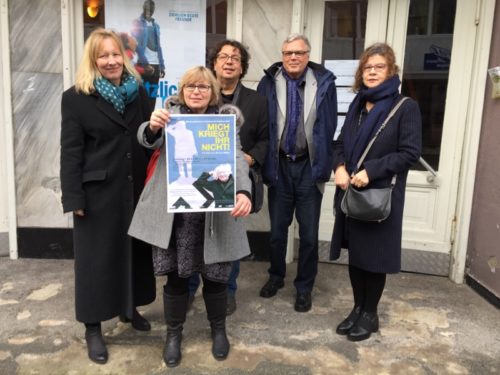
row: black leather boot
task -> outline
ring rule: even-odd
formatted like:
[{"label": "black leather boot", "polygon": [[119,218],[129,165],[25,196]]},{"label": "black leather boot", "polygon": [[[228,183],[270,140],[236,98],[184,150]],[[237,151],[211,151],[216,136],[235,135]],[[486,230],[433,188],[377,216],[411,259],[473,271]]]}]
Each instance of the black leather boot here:
[{"label": "black leather boot", "polygon": [[163,353],[163,357],[165,364],[169,367],[175,367],[179,365],[182,356],[181,351],[181,346],[183,326],[186,316],[188,301],[188,293],[181,295],[172,295],[165,292],[163,293],[164,301],[164,314],[167,327],[166,337],[166,341]]},{"label": "black leather boot", "polygon": [[88,357],[94,362],[100,364],[105,364],[108,360],[108,354],[105,343],[102,336],[101,327],[101,323],[97,323],[89,324],[85,324],[86,329],[85,336],[88,352]]},{"label": "black leather boot", "polygon": [[206,293],[203,290],[203,295],[206,307],[207,317],[210,323],[212,340],[212,354],[216,360],[222,360],[226,359],[229,352],[230,346],[226,333],[225,325],[226,317],[227,296],[227,292],[225,291],[218,293]]},{"label": "black leather boot", "polygon": [[336,329],[336,333],[340,335],[347,335],[351,329],[355,324],[359,317],[361,312],[360,306],[355,306],[346,319],[345,319],[338,325]]},{"label": "black leather boot", "polygon": [[149,331],[151,330],[151,326],[149,322],[142,316],[141,316],[137,310],[138,309],[134,309],[132,319],[130,319],[124,316],[120,315],[120,321],[126,323],[131,323],[132,327],[137,330],[142,331]]},{"label": "black leather boot", "polygon": [[370,313],[366,312],[362,312],[360,316],[353,327],[352,327],[347,336],[348,340],[353,341],[361,341],[369,338],[371,334],[377,332],[379,328],[379,321],[377,313],[375,312]]}]

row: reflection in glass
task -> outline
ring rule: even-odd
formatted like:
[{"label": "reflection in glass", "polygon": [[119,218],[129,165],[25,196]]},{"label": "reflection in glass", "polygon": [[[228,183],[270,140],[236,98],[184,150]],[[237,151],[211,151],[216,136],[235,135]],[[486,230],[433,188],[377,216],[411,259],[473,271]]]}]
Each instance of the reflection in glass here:
[{"label": "reflection in glass", "polygon": [[[449,69],[453,36],[453,25],[455,16],[456,0],[411,0],[404,63],[404,73],[402,79],[402,93],[413,98],[418,101],[422,113],[423,137],[423,149],[422,156],[434,169],[438,170],[441,145],[446,95],[449,76]],[[414,169],[424,169],[418,163]]]},{"label": "reflection in glass", "polygon": [[324,21],[322,57],[323,61],[327,60],[358,59],[364,48],[364,38],[366,26],[367,6],[367,0],[358,0],[354,1],[325,1],[325,16]]}]

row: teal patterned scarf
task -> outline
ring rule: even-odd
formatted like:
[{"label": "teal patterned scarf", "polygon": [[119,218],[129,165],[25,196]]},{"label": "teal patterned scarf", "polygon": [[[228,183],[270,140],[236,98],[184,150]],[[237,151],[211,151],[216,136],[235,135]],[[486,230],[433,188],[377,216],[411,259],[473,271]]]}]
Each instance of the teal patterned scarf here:
[{"label": "teal patterned scarf", "polygon": [[125,110],[125,106],[135,100],[138,94],[138,83],[136,79],[133,75],[125,75],[122,79],[120,86],[116,86],[103,77],[98,78],[94,81],[94,85],[98,93],[107,101],[112,104],[115,109],[121,114],[123,114]]}]

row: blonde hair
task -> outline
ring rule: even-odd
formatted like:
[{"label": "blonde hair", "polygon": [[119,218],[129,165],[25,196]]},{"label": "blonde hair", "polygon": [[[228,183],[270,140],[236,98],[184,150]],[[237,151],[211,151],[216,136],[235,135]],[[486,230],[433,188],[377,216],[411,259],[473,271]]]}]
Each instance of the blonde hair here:
[{"label": "blonde hair", "polygon": [[220,86],[218,82],[213,74],[208,68],[201,66],[196,66],[187,70],[180,79],[178,91],[178,98],[180,103],[184,105],[186,104],[184,98],[184,87],[189,84],[193,84],[201,80],[206,80],[211,87],[211,96],[210,100],[209,105],[215,105],[219,104],[220,100]]},{"label": "blonde hair", "polygon": [[102,41],[108,38],[112,39],[118,47],[123,58],[123,72],[134,76],[138,82],[141,82],[141,78],[126,55],[124,49],[120,36],[110,29],[98,28],[93,31],[88,38],[85,43],[83,54],[82,58],[76,73],[75,88],[77,92],[81,92],[87,95],[95,91],[94,83],[95,79],[103,77],[102,76],[97,67],[96,62]]}]

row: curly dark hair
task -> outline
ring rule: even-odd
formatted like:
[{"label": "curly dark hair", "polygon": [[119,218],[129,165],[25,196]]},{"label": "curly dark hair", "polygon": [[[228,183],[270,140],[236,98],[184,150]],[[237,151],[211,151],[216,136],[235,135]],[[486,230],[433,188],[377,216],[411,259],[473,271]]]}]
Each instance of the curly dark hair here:
[{"label": "curly dark hair", "polygon": [[208,60],[208,67],[215,75],[216,73],[214,69],[215,62],[219,53],[224,46],[229,45],[239,50],[241,57],[241,62],[242,72],[240,76],[240,80],[244,77],[247,72],[249,64],[250,55],[246,46],[239,42],[235,40],[230,39],[226,39],[218,43],[209,51]]}]

